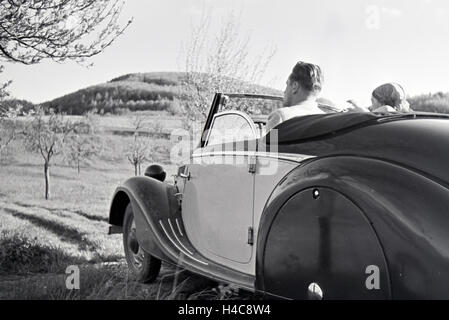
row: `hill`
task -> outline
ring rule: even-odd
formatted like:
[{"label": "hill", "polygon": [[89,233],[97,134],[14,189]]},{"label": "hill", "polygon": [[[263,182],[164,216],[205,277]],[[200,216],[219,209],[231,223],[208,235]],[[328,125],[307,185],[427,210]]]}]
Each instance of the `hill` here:
[{"label": "hill", "polygon": [[[52,100],[42,105],[47,108],[53,108],[62,112],[73,115],[79,115],[96,108],[100,113],[107,113],[118,114],[130,111],[150,110],[155,111],[165,111],[172,115],[182,113],[182,104],[186,98],[186,91],[184,83],[185,79],[185,73],[177,72],[154,72],[152,73],[146,73],[128,74],[115,78],[108,82],[88,87]],[[255,85],[249,85],[242,82],[242,87],[246,87],[248,91],[257,92],[261,91],[273,94],[282,94],[277,90]]]},{"label": "hill", "polygon": [[[185,82],[186,74],[182,72],[153,72],[149,73],[141,73],[127,74],[113,79],[108,82],[88,87],[52,100],[43,104],[44,107],[50,107],[71,115],[79,115],[96,108],[100,113],[122,114],[131,111],[149,110],[154,111],[162,111],[173,115],[182,114],[183,104],[186,100],[186,94]],[[449,93],[439,93],[414,96],[408,99],[412,109],[416,111],[449,113]],[[278,95],[283,95],[279,90],[241,82],[245,92],[261,92]]]},{"label": "hill", "polygon": [[108,82],[88,87],[52,100],[42,105],[47,108],[53,108],[68,114],[79,115],[96,108],[102,113],[112,113],[117,114],[125,111],[152,110],[156,111],[165,110],[170,112],[170,108],[174,107],[176,101],[181,94],[182,80],[182,75],[177,73],[148,73],[146,74],[129,74],[113,79]]}]

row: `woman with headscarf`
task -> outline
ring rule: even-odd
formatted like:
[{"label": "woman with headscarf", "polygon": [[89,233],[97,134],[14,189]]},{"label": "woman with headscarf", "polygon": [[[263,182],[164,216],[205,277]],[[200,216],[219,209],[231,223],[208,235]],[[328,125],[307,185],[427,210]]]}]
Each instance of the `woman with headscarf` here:
[{"label": "woman with headscarf", "polygon": [[372,100],[372,105],[369,109],[373,112],[393,112],[406,113],[411,111],[410,106],[406,99],[406,95],[404,89],[399,84],[395,83],[388,83],[380,86],[375,89],[372,93],[371,102]]}]

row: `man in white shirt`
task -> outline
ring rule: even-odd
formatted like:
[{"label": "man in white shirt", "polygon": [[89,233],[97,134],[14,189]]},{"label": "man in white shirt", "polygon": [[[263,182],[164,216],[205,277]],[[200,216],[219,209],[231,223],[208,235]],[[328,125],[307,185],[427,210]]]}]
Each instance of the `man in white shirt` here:
[{"label": "man in white shirt", "polygon": [[318,107],[317,99],[322,87],[323,77],[320,66],[300,61],[294,67],[286,83],[286,88],[284,92],[284,99],[283,103],[284,107],[274,111],[269,115],[265,131],[267,132],[275,127],[279,124],[293,117],[315,114],[321,114],[326,113]]}]

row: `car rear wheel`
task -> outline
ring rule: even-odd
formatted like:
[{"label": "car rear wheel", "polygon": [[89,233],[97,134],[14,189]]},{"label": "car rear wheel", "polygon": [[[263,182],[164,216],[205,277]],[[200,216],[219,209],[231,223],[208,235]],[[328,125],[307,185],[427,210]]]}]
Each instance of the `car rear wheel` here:
[{"label": "car rear wheel", "polygon": [[161,267],[161,260],[144,251],[137,241],[135,220],[131,204],[128,204],[125,212],[123,226],[123,241],[125,254],[128,266],[132,273],[136,276],[138,281],[141,282],[146,283],[154,281],[158,275]]}]

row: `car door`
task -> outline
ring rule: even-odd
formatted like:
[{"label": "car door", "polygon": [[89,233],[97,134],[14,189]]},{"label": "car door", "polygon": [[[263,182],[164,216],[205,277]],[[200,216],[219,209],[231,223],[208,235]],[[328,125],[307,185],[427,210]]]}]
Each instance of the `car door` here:
[{"label": "car door", "polygon": [[205,256],[226,265],[231,265],[236,269],[246,271],[245,267],[238,265],[250,263],[252,253],[252,246],[247,236],[252,232],[254,185],[254,174],[251,170],[252,161],[255,161],[256,143],[256,129],[251,119],[244,113],[233,111],[220,113],[215,115],[207,137],[205,146],[194,151],[191,164],[186,167],[188,177],[184,189],[182,213],[188,236],[194,246]]}]

